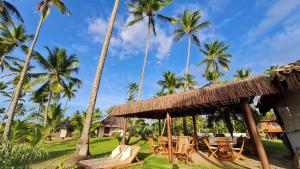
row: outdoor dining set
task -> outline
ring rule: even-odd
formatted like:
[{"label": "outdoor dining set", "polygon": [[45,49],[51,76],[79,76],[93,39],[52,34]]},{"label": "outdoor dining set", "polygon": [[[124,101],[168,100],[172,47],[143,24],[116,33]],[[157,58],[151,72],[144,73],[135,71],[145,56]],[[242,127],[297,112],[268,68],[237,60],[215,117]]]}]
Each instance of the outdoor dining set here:
[{"label": "outdoor dining set", "polygon": [[[204,150],[208,151],[208,159],[214,157],[219,160],[235,161],[240,159],[244,160],[248,159],[242,155],[245,145],[245,138],[239,137],[241,138],[233,137],[201,137],[179,136],[173,136],[171,142],[172,146],[172,153],[180,160],[191,161],[191,153],[194,151],[199,151]],[[154,138],[150,137],[148,141],[154,154],[168,154],[168,138],[160,135],[157,139],[157,144],[155,144]]]}]

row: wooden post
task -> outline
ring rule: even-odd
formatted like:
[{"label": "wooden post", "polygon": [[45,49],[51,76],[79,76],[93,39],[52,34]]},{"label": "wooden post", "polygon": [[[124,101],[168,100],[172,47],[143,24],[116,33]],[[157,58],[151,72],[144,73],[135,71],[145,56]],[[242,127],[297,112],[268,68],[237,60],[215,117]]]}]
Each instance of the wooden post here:
[{"label": "wooden post", "polygon": [[126,135],[127,127],[128,119],[129,118],[125,117],[123,129],[123,133],[122,144],[125,145],[126,143]]},{"label": "wooden post", "polygon": [[161,136],[161,119],[158,119],[158,124],[159,132],[159,136]]},{"label": "wooden post", "polygon": [[252,136],[257,149],[257,152],[259,156],[260,160],[262,164],[263,169],[270,169],[270,165],[263,145],[260,139],[259,135],[254,118],[247,98],[243,98],[242,100],[241,98],[241,105],[242,109],[244,112],[246,116],[247,122],[248,120],[249,127],[248,129]]},{"label": "wooden post", "polygon": [[166,117],[167,126],[168,138],[168,158],[169,162],[172,162],[172,141],[171,126],[171,118],[169,114],[169,112],[167,112]]},{"label": "wooden post", "polygon": [[194,144],[196,145],[194,145],[196,150],[197,150],[198,144],[197,128],[196,117],[195,116],[191,117],[193,118],[193,127],[194,131],[193,135],[194,133],[194,139],[193,137],[194,140]]}]

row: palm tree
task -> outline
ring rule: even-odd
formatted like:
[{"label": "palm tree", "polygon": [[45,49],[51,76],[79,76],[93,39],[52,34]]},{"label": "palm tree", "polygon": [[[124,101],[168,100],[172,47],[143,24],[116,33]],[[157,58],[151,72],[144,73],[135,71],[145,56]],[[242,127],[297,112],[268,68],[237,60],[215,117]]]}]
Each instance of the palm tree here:
[{"label": "palm tree", "polygon": [[128,102],[130,102],[134,101],[135,97],[134,97],[136,92],[138,91],[138,84],[136,82],[133,82],[129,83],[127,87],[128,91],[128,100],[127,98]]},{"label": "palm tree", "polygon": [[61,48],[55,48],[51,51],[48,47],[46,47],[48,54],[47,58],[43,57],[41,54],[37,53],[35,54],[35,58],[40,66],[45,70],[45,72],[39,73],[40,77],[30,82],[23,87],[28,90],[31,87],[40,84],[42,85],[35,91],[37,95],[41,95],[46,92],[48,93],[47,104],[45,109],[44,120],[44,128],[47,124],[47,118],[48,108],[53,98],[53,96],[57,96],[64,92],[69,94],[72,92],[69,84],[71,83],[79,87],[82,81],[77,78],[72,76],[72,73],[77,73],[79,69],[78,57],[75,55],[68,55],[65,49]]},{"label": "palm tree", "polygon": [[53,103],[55,104],[51,105],[47,115],[49,117],[45,118],[47,119],[47,125],[45,129],[44,127],[44,136],[49,139],[50,142],[52,140],[52,136],[58,127],[62,124],[64,115],[64,111],[61,107],[61,104],[59,104]]},{"label": "palm tree", "polygon": [[181,78],[176,77],[176,74],[172,72],[168,71],[164,73],[163,74],[163,78],[165,79],[158,81],[158,86],[159,84],[162,88],[162,91],[165,92],[166,90],[166,94],[169,95],[175,93],[177,89],[179,89],[182,85],[183,87],[183,84]]},{"label": "palm tree", "polygon": [[264,71],[264,74],[271,75],[273,71],[274,72],[275,71],[280,70],[281,67],[276,65],[277,66],[272,66],[268,69]]},{"label": "palm tree", "polygon": [[210,43],[206,43],[204,46],[205,49],[200,49],[205,58],[205,59],[201,61],[198,65],[199,66],[203,65],[201,64],[206,64],[206,67],[204,75],[206,78],[210,73],[219,73],[219,66],[220,66],[225,70],[229,70],[229,65],[228,65],[231,61],[230,62],[229,57],[231,57],[231,54],[227,53],[226,51],[230,46],[227,45],[222,42],[216,41],[214,41]]},{"label": "palm tree", "polygon": [[3,23],[12,23],[12,19],[11,15],[14,15],[19,21],[24,22],[24,21],[20,13],[16,8],[14,5],[9,2],[8,2],[5,0],[0,0],[0,21]]},{"label": "palm tree", "polygon": [[207,86],[215,84],[220,83],[220,80],[218,80],[224,76],[224,73],[216,72],[208,72],[208,75],[207,76],[203,75],[209,83],[210,84],[204,85]]},{"label": "palm tree", "polygon": [[244,79],[248,77],[250,77],[250,75],[253,71],[253,70],[249,68],[247,69],[243,70],[245,69],[240,69],[236,70],[236,73],[238,74],[234,75],[235,79],[240,80]]},{"label": "palm tree", "polygon": [[66,161],[65,165],[66,167],[71,166],[77,162],[80,158],[84,158],[87,156],[89,149],[89,132],[92,120],[94,110],[96,101],[101,78],[104,65],[112,33],[116,16],[120,0],[115,0],[114,8],[113,9],[110,20],[108,28],[103,45],[100,58],[98,65],[94,82],[91,94],[88,108],[87,112],[87,116],[85,120],[83,129],[79,140],[76,147],[77,147],[76,154],[76,155],[80,157],[78,160],[78,158],[74,159],[72,157],[68,160]]},{"label": "palm tree", "polygon": [[66,111],[68,102],[69,101],[73,98],[76,96],[74,95],[79,91],[77,90],[79,86],[77,85],[76,87],[75,84],[72,82],[71,81],[68,85],[67,89],[69,90],[64,90],[64,95],[62,96],[66,98],[65,109]]},{"label": "palm tree", "polygon": [[26,46],[24,44],[32,39],[32,35],[28,35],[26,34],[24,25],[20,25],[16,26],[13,24],[9,25],[11,26],[11,28],[5,24],[1,23],[0,26],[0,44],[3,51],[3,53],[0,60],[0,67],[1,67],[4,60],[8,53],[12,52],[16,47],[19,47],[26,48]]},{"label": "palm tree", "polygon": [[200,46],[200,41],[197,35],[196,34],[201,30],[206,27],[208,27],[210,23],[207,21],[203,22],[199,22],[202,17],[199,10],[192,12],[185,10],[184,12],[177,17],[176,22],[177,27],[173,34],[174,34],[174,38],[176,42],[177,41],[181,40],[186,34],[188,37],[188,48],[186,65],[185,76],[185,83],[184,88],[187,89],[188,77],[188,71],[190,56],[191,40],[196,46]]},{"label": "palm tree", "polygon": [[13,97],[10,110],[8,113],[8,119],[4,130],[3,137],[3,143],[6,143],[8,140],[8,138],[12,122],[13,122],[15,110],[17,105],[18,99],[21,93],[23,84],[24,83],[24,79],[27,73],[27,70],[29,66],[31,57],[36,43],[39,36],[40,30],[42,26],[43,23],[49,14],[50,13],[51,5],[55,6],[59,9],[62,14],[70,14],[70,13],[64,4],[61,0],[43,0],[38,4],[37,9],[41,14],[39,22],[37,27],[36,32],[31,45],[28,51],[23,68],[21,74],[20,79],[16,87],[15,92],[15,97]]},{"label": "palm tree", "polygon": [[189,74],[185,77],[181,79],[183,80],[182,81],[186,82],[185,83],[185,85],[181,86],[185,89],[190,89],[188,90],[194,89],[194,88],[197,84],[198,83],[194,80],[195,78],[193,75]]},{"label": "palm tree", "polygon": [[158,13],[161,10],[172,2],[172,0],[131,0],[131,2],[126,4],[132,9],[128,12],[133,15],[133,19],[127,23],[127,26],[131,26],[137,23],[139,23],[145,20],[147,20],[147,39],[145,53],[144,60],[142,68],[137,100],[139,101],[141,95],[144,76],[144,72],[147,60],[149,49],[151,34],[151,29],[153,33],[156,36],[155,17],[156,17],[164,21],[168,21],[172,23],[173,19],[169,17],[167,17]]}]

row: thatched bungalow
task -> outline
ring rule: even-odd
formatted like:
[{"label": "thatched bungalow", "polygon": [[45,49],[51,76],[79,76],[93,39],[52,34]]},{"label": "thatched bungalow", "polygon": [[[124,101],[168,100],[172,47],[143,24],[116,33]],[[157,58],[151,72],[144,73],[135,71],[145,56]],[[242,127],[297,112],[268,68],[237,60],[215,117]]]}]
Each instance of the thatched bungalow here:
[{"label": "thatched bungalow", "polygon": [[100,122],[102,125],[97,131],[97,136],[100,137],[110,137],[112,136],[114,132],[120,132],[122,136],[123,134],[123,132],[124,120],[125,122],[124,118],[120,117],[118,117],[108,116]]}]

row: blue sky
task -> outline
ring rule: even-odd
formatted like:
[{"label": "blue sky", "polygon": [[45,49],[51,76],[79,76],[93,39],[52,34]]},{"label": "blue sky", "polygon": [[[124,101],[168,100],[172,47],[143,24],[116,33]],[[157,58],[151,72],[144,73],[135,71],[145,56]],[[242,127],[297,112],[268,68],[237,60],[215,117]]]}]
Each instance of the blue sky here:
[{"label": "blue sky", "polygon": [[[176,0],[160,13],[170,16],[175,16],[185,9],[194,10],[201,9],[203,16],[203,21],[207,20],[212,23],[210,27],[198,33],[202,44],[214,40],[221,40],[232,47],[228,51],[233,55],[229,70],[223,79],[231,79],[236,69],[243,68],[252,68],[255,74],[259,74],[272,65],[281,65],[296,61],[300,55],[300,0],[211,0]],[[47,44],[50,48],[57,47],[65,47],[70,54],[78,54],[80,61],[80,70],[78,77],[82,79],[83,84],[76,97],[69,104],[68,115],[77,110],[83,110],[87,108],[93,81],[107,25],[114,1],[110,0],[64,0],[73,15],[70,16],[62,16],[54,8],[42,28],[41,34],[36,47],[39,52],[46,53],[44,48]],[[146,27],[144,23],[128,28],[124,27],[129,17],[125,1],[121,0],[115,27],[102,78],[101,85],[96,106],[104,110],[113,105],[124,103],[127,97],[126,85],[130,82],[139,82],[146,41]],[[172,32],[175,28],[168,24],[157,22],[158,36],[151,39],[151,47],[146,67],[142,98],[153,97],[160,89],[156,82],[162,78],[162,73],[169,70],[175,72],[179,75],[183,74],[185,66],[187,49],[187,39],[183,39],[177,43],[173,42]],[[14,2],[25,18],[26,28],[29,33],[34,33],[39,17],[35,10],[36,0],[19,0]],[[191,50],[190,73],[194,75],[200,86],[207,83],[202,77],[203,69],[196,66],[203,58],[198,49],[193,45]]]}]

